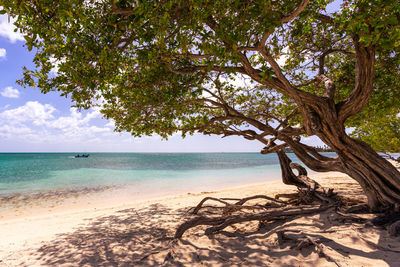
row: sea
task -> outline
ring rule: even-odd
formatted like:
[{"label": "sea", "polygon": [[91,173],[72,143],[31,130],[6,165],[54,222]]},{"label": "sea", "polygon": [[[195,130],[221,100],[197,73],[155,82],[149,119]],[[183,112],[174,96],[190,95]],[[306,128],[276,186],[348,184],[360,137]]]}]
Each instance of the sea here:
[{"label": "sea", "polygon": [[[251,182],[259,182],[280,179],[280,168],[278,159],[275,154],[264,155],[257,153],[90,153],[89,158],[75,158],[76,153],[0,153],[0,196],[18,193],[29,193],[53,190],[76,190],[82,188],[96,188],[106,186],[131,186],[136,187],[142,192],[164,191],[196,187],[206,188],[221,185],[247,184]],[[294,154],[288,153],[289,157],[294,161],[298,161]]]},{"label": "sea", "polygon": [[[19,210],[21,206],[32,207],[48,202],[58,203],[71,198],[76,202],[84,196],[96,195],[105,201],[109,199],[141,199],[183,193],[193,193],[208,192],[229,187],[234,187],[248,184],[264,182],[281,179],[279,160],[275,154],[263,155],[259,153],[90,153],[89,158],[75,158],[76,153],[0,153],[0,213],[5,213],[4,209],[13,210]],[[298,162],[296,156],[292,153],[287,154],[294,162]]]}]

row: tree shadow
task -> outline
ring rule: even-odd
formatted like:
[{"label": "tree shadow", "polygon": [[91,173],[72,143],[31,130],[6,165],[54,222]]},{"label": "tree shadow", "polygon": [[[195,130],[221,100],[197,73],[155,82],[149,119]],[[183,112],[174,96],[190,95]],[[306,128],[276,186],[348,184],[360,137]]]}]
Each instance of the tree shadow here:
[{"label": "tree shadow", "polygon": [[139,260],[156,249],[162,249],[168,244],[169,240],[167,236],[172,234],[173,228],[168,227],[169,224],[176,224],[177,218],[176,212],[160,204],[155,204],[143,209],[126,209],[117,212],[113,215],[99,218],[92,221],[86,226],[80,228],[72,233],[61,234],[54,240],[45,244],[32,255],[41,264],[53,266],[71,265],[88,266],[132,266],[132,262]]},{"label": "tree shadow", "polygon": [[[190,217],[186,209],[173,209],[161,204],[153,204],[146,208],[121,210],[112,215],[89,220],[88,224],[71,233],[59,234],[56,239],[43,245],[37,251],[32,251],[28,262],[24,262],[20,265],[80,266],[235,266],[337,266],[332,262],[328,261],[317,253],[314,246],[308,246],[299,250],[295,249],[296,241],[290,241],[279,243],[277,237],[278,231],[284,231],[300,239],[306,235],[318,240],[323,244],[327,254],[345,266],[359,264],[370,267],[372,259],[388,266],[400,266],[400,238],[390,238],[383,229],[362,221],[349,220],[334,212],[328,211],[319,214],[299,216],[288,220],[265,222],[261,225],[257,222],[247,222],[229,227],[212,236],[203,235],[206,227],[198,227],[188,230],[181,240],[173,240],[172,237],[178,225]],[[337,191],[346,193],[348,198],[360,196],[358,191],[347,184]],[[368,219],[369,214],[363,215]]]}]

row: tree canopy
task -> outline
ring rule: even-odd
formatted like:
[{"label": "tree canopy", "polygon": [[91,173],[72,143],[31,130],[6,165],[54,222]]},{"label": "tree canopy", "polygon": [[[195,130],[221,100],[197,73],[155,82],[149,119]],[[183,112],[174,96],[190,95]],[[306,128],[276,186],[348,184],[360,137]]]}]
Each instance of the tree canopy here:
[{"label": "tree canopy", "polygon": [[[156,133],[166,137],[176,131],[180,131],[184,134],[197,131],[215,134],[235,134],[246,135],[245,129],[254,127],[254,123],[231,115],[227,117],[224,105],[231,107],[247,118],[263,122],[267,119],[274,126],[285,121],[288,115],[292,114],[286,123],[294,126],[302,122],[294,100],[295,93],[287,95],[278,76],[285,75],[285,81],[298,90],[321,96],[325,93],[324,82],[317,77],[320,68],[335,82],[336,92],[334,98],[336,103],[348,97],[354,85],[354,68],[355,60],[351,34],[359,34],[361,43],[378,47],[375,84],[371,104],[364,112],[348,122],[347,126],[355,128],[355,136],[367,140],[372,144],[382,143],[382,134],[393,135],[395,127],[386,127],[379,122],[382,117],[397,123],[398,119],[395,115],[400,112],[399,97],[399,51],[400,47],[399,8],[390,1],[346,1],[339,12],[328,15],[324,10],[329,1],[255,1],[234,1],[0,1],[5,11],[18,18],[16,24],[25,34],[26,47],[37,50],[35,61],[37,70],[26,70],[21,84],[38,86],[44,92],[55,90],[71,97],[77,106],[86,108],[96,103],[100,97],[104,103],[103,112],[107,118],[115,119],[118,131],[128,131],[137,136]],[[400,149],[399,143],[391,143],[390,150]],[[57,64],[57,76],[52,76],[51,71]],[[256,50],[263,43],[263,51]],[[380,142],[373,142],[376,135]]]},{"label": "tree canopy", "polygon": [[[25,35],[27,49],[35,49],[36,70],[25,69],[21,84],[40,87],[42,92],[59,91],[63,95],[71,97],[78,107],[87,108],[100,103],[104,117],[115,120],[116,131],[127,131],[136,136],[156,134],[166,137],[178,131],[184,135],[196,132],[228,136],[237,135],[266,144],[263,153],[275,152],[289,145],[306,165],[318,171],[336,170],[346,172],[360,182],[371,199],[392,204],[400,198],[400,188],[390,189],[399,173],[383,162],[371,159],[377,156],[363,143],[349,139],[344,129],[351,129],[354,137],[367,141],[377,149],[399,150],[400,142],[394,138],[398,132],[400,105],[399,75],[400,71],[400,5],[395,5],[392,0],[360,0],[344,1],[337,12],[325,12],[330,0],[293,0],[277,1],[263,0],[245,1],[239,0],[217,1],[202,0],[140,1],[119,0],[109,1],[87,0],[52,1],[46,0],[0,0],[5,12],[17,18],[15,24]],[[327,158],[300,142],[299,137],[317,135],[338,154],[338,158]],[[378,193],[376,181],[382,179],[387,191]],[[51,75],[56,66],[58,75]],[[371,169],[362,167],[364,161]]]}]

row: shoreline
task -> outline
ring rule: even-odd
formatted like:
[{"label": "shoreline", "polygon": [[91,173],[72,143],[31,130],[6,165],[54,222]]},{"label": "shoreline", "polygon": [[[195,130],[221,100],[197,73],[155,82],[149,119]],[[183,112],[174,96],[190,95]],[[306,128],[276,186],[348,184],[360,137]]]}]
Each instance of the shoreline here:
[{"label": "shoreline", "polygon": [[[218,179],[206,177],[206,183],[189,179],[186,181],[182,180],[182,184],[176,188],[168,185],[168,180],[163,181],[166,184],[160,184],[157,180],[155,185],[156,189],[152,191],[146,189],[153,187],[151,182],[141,185],[137,189],[135,184],[129,184],[97,186],[92,187],[72,188],[38,191],[30,193],[15,193],[0,196],[0,221],[7,221],[15,219],[61,212],[72,212],[84,209],[90,210],[95,208],[100,209],[106,207],[114,207],[124,203],[134,204],[138,202],[149,201],[155,201],[166,198],[189,194],[198,194],[204,192],[211,192],[235,189],[238,187],[246,187],[252,185],[259,185],[275,181],[280,181],[282,178],[273,172],[269,176],[264,174],[248,177],[237,178],[226,181],[220,177]],[[142,193],[141,188],[146,188]],[[174,185],[178,182],[174,181]]]},{"label": "shoreline", "polygon": [[[74,190],[56,191],[52,192],[48,192],[32,193],[33,198],[24,194],[18,194],[5,200],[17,198],[17,203],[12,203],[13,206],[5,209],[0,216],[0,223],[4,221],[21,220],[33,217],[41,217],[45,216],[87,211],[95,209],[117,209],[146,202],[159,202],[171,199],[182,198],[188,196],[196,196],[223,192],[267,185],[270,183],[282,182],[279,178],[263,182],[251,182],[232,186],[220,185],[216,185],[212,191],[203,191],[203,189],[198,190],[194,189],[189,191],[184,189],[172,192],[159,192],[151,194],[146,194],[139,196],[115,196],[119,189],[125,191],[123,186],[106,186],[103,188],[89,188],[88,191],[85,187],[82,191]],[[7,201],[1,202],[4,198],[0,200],[0,205],[10,205]],[[13,208],[17,208],[19,211],[9,211]],[[70,191],[75,192],[70,195]],[[102,198],[106,195],[106,199]],[[20,202],[18,198],[22,198]]]}]

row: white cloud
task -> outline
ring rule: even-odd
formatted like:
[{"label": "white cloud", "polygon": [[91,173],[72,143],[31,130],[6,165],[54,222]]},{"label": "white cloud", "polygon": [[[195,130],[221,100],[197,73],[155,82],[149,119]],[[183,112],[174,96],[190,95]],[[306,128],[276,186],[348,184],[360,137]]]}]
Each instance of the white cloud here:
[{"label": "white cloud", "polygon": [[110,119],[105,125],[107,127],[109,127],[113,129],[115,128],[115,122],[114,121]]},{"label": "white cloud", "polygon": [[5,59],[6,57],[6,49],[2,48],[0,48],[0,59],[3,59],[1,58]]},{"label": "white cloud", "polygon": [[14,141],[19,140],[30,143],[53,145],[57,144],[68,145],[90,142],[97,142],[101,144],[113,137],[119,135],[113,132],[113,129],[106,125],[107,121],[94,121],[102,117],[98,107],[84,113],[80,113],[76,108],[71,108],[68,115],[62,116],[56,116],[59,112],[55,107],[49,104],[42,104],[36,101],[29,101],[22,106],[12,109],[7,109],[0,113],[0,138],[6,138]]},{"label": "white cloud", "polygon": [[23,126],[6,125],[2,125],[1,127],[0,125],[0,137],[3,138],[11,138],[16,135],[21,135],[25,136],[31,134],[32,134],[32,130],[29,127]]},{"label": "white cloud", "polygon": [[43,105],[36,101],[29,101],[23,106],[14,109],[10,109],[0,113],[0,120],[4,120],[10,124],[17,124],[25,122],[31,122],[35,125],[40,125],[45,124],[46,121],[53,118],[52,114],[56,109],[52,105],[48,104]]},{"label": "white cloud", "polygon": [[16,32],[14,32],[15,27],[16,28],[13,24],[13,21],[14,23],[15,19],[10,17],[6,14],[2,15],[0,15],[0,36],[7,38],[11,43],[15,43],[17,41],[24,41],[23,35],[18,31]]},{"label": "white cloud", "polygon": [[113,121],[108,122],[101,118],[98,108],[80,113],[77,109],[73,108],[64,113],[52,105],[40,103],[36,101],[30,101],[21,106],[14,108],[7,106],[0,107],[0,151],[9,152],[26,152],[30,151],[43,152],[72,152],[83,151],[114,152],[118,151],[123,152],[143,151],[150,152],[191,152],[196,151],[201,152],[242,151],[259,151],[263,146],[257,142],[247,141],[239,137],[222,139],[216,136],[212,137],[200,135],[190,136],[183,140],[176,135],[166,141],[161,141],[158,135],[140,139],[132,136],[128,133],[119,133],[113,132]]},{"label": "white cloud", "polygon": [[20,94],[19,90],[14,88],[10,86],[9,86],[5,88],[0,92],[0,93],[3,97],[12,98],[18,98]]},{"label": "white cloud", "polygon": [[[88,126],[91,120],[97,118],[101,118],[101,113],[96,109],[92,110],[84,116],[75,108],[73,106],[71,109],[70,107],[70,112],[69,116],[63,116],[53,120],[49,120],[46,122],[46,126],[52,128],[60,130],[64,130],[70,132],[76,130],[82,130],[82,127],[90,127]],[[99,132],[99,130],[94,128],[93,129],[94,131]],[[104,128],[107,129],[103,131],[109,131],[109,128]]]}]

